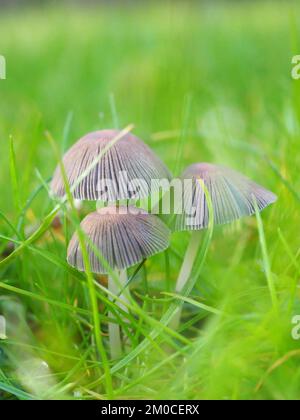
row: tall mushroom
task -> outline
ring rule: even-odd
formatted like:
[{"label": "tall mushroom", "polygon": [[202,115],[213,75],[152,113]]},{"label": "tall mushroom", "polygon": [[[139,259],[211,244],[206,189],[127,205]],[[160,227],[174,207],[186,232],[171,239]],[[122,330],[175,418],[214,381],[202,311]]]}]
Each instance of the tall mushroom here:
[{"label": "tall mushroom", "polygon": [[[88,215],[81,224],[81,229],[85,233],[87,240],[86,246],[88,252],[90,265],[93,272],[104,274],[109,274],[108,278],[109,290],[118,295],[119,285],[115,285],[115,279],[108,273],[107,264],[115,271],[116,277],[120,279],[122,289],[126,283],[126,269],[168,248],[170,239],[170,231],[166,226],[158,217],[149,214],[144,210],[133,207],[119,206],[121,207],[110,206]],[[74,267],[81,271],[85,270],[84,263],[79,241],[76,233],[71,240],[68,249],[68,263]],[[109,323],[109,333],[111,354],[113,358],[120,356],[121,349],[120,330],[117,324]],[[95,251],[96,249],[104,259],[106,263],[103,263]]]},{"label": "tall mushroom", "polygon": [[[181,292],[188,280],[190,276],[200,244],[201,239],[200,230],[208,227],[210,217],[207,200],[204,189],[199,180],[202,180],[211,199],[214,221],[215,225],[220,225],[232,222],[245,216],[249,216],[255,214],[255,201],[260,212],[270,204],[275,202],[277,198],[274,194],[241,174],[231,169],[217,165],[206,163],[197,163],[188,167],[181,176],[182,180],[191,180],[191,188],[184,188],[183,196],[183,202],[184,208],[182,213],[176,216],[175,231],[191,231],[191,237],[177,281],[176,286],[176,291]],[[180,310],[172,322],[173,329],[177,327],[180,317]]]}]

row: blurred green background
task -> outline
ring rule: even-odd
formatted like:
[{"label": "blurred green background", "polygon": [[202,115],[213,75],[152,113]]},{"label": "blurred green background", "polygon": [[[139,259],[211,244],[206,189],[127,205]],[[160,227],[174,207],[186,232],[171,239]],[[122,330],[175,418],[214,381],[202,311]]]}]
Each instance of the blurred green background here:
[{"label": "blurred green background", "polygon": [[[291,338],[292,316],[300,314],[299,289],[300,156],[299,145],[300,82],[291,79],[292,55],[300,54],[299,35],[299,6],[293,1],[209,2],[167,1],[163,2],[105,2],[83,3],[44,2],[39,6],[2,8],[0,18],[0,53],[7,59],[7,79],[0,82],[0,211],[16,227],[26,201],[44,180],[51,178],[57,160],[45,134],[49,132],[62,150],[88,131],[134,123],[134,132],[150,145],[172,170],[178,170],[193,162],[209,161],[233,167],[279,195],[278,202],[262,214],[270,264],[280,304],[279,314],[273,312],[264,271],[266,260],[262,256],[255,218],[246,219],[235,225],[216,229],[205,265],[192,298],[229,313],[229,317],[207,313],[191,304],[186,306],[181,332],[190,342],[184,344],[166,333],[126,364],[113,376],[114,398],[298,399],[300,395],[300,343]],[[101,368],[92,350],[88,321],[62,308],[60,304],[89,306],[85,287],[56,260],[65,258],[64,234],[52,228],[43,240],[24,250],[11,264],[0,270],[1,283],[18,288],[15,292],[1,289],[0,302],[4,314],[13,313],[13,334],[0,343],[0,386],[2,398],[107,398]],[[169,303],[159,291],[172,290],[188,238],[187,234],[175,234],[168,257],[161,254],[146,264],[148,281],[135,281],[131,288],[146,313],[157,320]],[[25,232],[32,232],[54,205],[43,189],[26,208]],[[142,319],[140,329],[128,349],[129,355],[154,327]],[[11,178],[10,135],[14,145],[18,181]],[[12,228],[1,217],[0,232],[3,236],[13,237]],[[175,163],[181,140],[183,148],[179,166]],[[1,239],[1,249],[6,252],[7,241]],[[19,289],[34,294],[24,296]],[[44,302],[45,297],[57,303]]]}]

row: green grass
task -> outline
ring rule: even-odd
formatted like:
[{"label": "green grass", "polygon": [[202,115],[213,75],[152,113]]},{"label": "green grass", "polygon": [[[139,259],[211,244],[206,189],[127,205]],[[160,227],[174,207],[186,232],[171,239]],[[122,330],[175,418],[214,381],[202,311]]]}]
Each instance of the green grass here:
[{"label": "green grass", "polygon": [[[298,123],[300,104],[300,83],[291,79],[291,57],[300,53],[298,8],[294,2],[259,2],[202,4],[179,2],[133,7],[73,9],[65,7],[12,11],[0,15],[0,51],[7,59],[7,80],[0,82],[0,196],[0,312],[8,321],[7,340],[0,341],[0,399],[82,398],[87,399],[125,398],[255,399],[300,399],[300,342],[291,339],[292,317],[300,314],[300,245],[299,236],[300,214],[300,128]],[[57,155],[48,138],[54,138],[59,151],[63,151],[83,134],[96,129],[111,127],[124,128],[134,123],[134,132],[148,143],[176,174],[187,165],[196,161],[221,163],[239,170],[276,193],[279,201],[259,216],[245,219],[234,225],[218,227],[203,233],[203,242],[194,273],[184,296],[174,295],[174,286],[188,240],[188,233],[174,233],[170,250],[146,262],[130,285],[133,300],[128,315],[110,300],[105,288],[105,279],[77,272],[66,264],[66,244],[78,224],[72,214],[62,209],[63,226],[57,228],[54,222],[58,209],[48,195],[47,184],[57,163]],[[128,336],[126,351],[120,360],[109,361],[107,332],[110,311]],[[183,317],[178,334],[168,328],[167,323],[179,302],[184,302]],[[11,240],[15,245],[15,251],[5,260]],[[80,218],[94,207],[86,203]]]}]

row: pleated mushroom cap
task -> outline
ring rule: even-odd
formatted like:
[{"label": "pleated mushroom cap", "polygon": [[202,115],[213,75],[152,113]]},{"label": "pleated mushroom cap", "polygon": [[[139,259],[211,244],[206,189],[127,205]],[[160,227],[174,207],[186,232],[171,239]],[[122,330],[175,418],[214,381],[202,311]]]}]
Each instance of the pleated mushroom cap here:
[{"label": "pleated mushroom cap", "polygon": [[[170,240],[170,231],[167,227],[158,217],[149,214],[143,210],[131,207],[121,207],[117,210],[116,207],[107,207],[88,215],[80,225],[89,240],[86,242],[91,268],[94,273],[106,274],[107,270],[94,251],[90,244],[91,242],[112,269],[122,270],[130,267],[168,248]],[[68,249],[68,263],[80,271],[85,270],[82,254],[77,234],[74,235],[70,242]]]},{"label": "pleated mushroom cap", "polygon": [[199,230],[208,227],[209,219],[209,211],[204,191],[199,180],[203,181],[211,197],[214,214],[214,223],[220,225],[232,222],[245,216],[249,216],[255,213],[254,200],[255,200],[260,211],[277,200],[276,195],[262,187],[243,175],[233,170],[217,165],[206,163],[191,164],[181,176],[182,180],[192,180],[192,188],[184,188],[183,199],[185,206],[185,211],[176,217],[175,230],[179,231],[188,230]]},{"label": "pleated mushroom cap", "polygon": [[[154,154],[150,148],[135,136],[129,133],[124,135],[120,140],[114,141],[120,132],[116,130],[104,130],[90,133],[82,138],[70,148],[63,158],[63,162],[66,173],[71,189],[75,186],[77,181],[97,159],[99,155],[99,160],[74,190],[72,191],[74,198],[82,200],[102,200],[104,190],[108,199],[103,200],[111,202],[119,200],[124,200],[132,198],[132,191],[128,191],[128,185],[126,178],[120,177],[120,173],[126,173],[129,182],[138,179],[143,180],[143,185],[141,185],[137,194],[137,198],[147,198],[150,194],[150,188],[152,180],[152,188],[158,190],[159,188],[159,181],[154,180],[166,179],[170,179],[171,176],[167,168],[159,158]],[[65,186],[59,165],[56,169],[51,185],[51,189],[55,196],[62,197],[65,195]],[[109,180],[108,187],[100,183]]]}]

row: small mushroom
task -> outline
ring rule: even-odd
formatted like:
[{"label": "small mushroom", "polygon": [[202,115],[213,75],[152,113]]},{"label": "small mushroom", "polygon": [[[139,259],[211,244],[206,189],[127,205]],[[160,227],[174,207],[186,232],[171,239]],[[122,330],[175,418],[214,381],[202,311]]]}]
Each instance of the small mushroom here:
[{"label": "small mushroom", "polygon": [[[133,207],[119,206],[121,207],[111,206],[100,209],[96,212],[90,214],[81,222],[81,227],[95,248],[99,250],[104,259],[112,269],[119,271],[125,270],[149,257],[165,250],[169,244],[170,232],[164,223],[157,217],[148,213],[144,210]],[[75,234],[71,240],[68,249],[68,263],[80,271],[85,271],[84,264],[77,234]],[[92,271],[96,273],[108,274],[107,265],[102,263],[94,252],[91,246],[87,242],[87,247]]]},{"label": "small mushroom", "polygon": [[185,196],[183,202],[185,207],[183,213],[176,218],[175,231],[194,230],[199,230],[208,227],[209,219],[209,212],[205,194],[198,179],[203,181],[211,197],[214,214],[214,224],[220,225],[232,222],[246,216],[254,215],[255,211],[253,198],[255,198],[258,208],[261,211],[270,204],[276,201],[277,197],[271,192],[262,187],[240,173],[225,167],[208,163],[198,163],[188,167],[181,176],[182,180],[191,180],[192,185],[192,189],[186,188],[184,192]]},{"label": "small mushroom", "polygon": [[[105,207],[89,215],[82,221],[81,226],[82,231],[86,234],[87,240],[86,246],[92,271],[96,273],[108,274],[108,288],[112,293],[117,294],[126,284],[127,280],[126,269],[168,248],[170,240],[170,232],[166,225],[157,217],[149,214],[144,210],[133,207],[119,206]],[[85,271],[84,262],[77,233],[71,240],[68,249],[68,263],[74,267],[81,271]],[[120,331],[118,325],[110,323],[109,327],[110,345],[112,357],[119,357],[121,349]],[[115,272],[115,276],[110,275],[107,265]],[[98,250],[100,255],[107,263],[106,265],[94,250]],[[115,277],[119,278],[119,285],[115,285]]]},{"label": "small mushroom", "polygon": [[[184,188],[184,195],[183,202],[184,208],[182,213],[176,216],[175,231],[192,231],[190,241],[178,278],[176,286],[176,291],[180,293],[189,279],[199,248],[201,239],[200,230],[208,227],[210,217],[208,205],[204,189],[199,180],[202,180],[211,198],[214,220],[215,225],[220,225],[232,222],[245,216],[249,216],[255,214],[255,201],[260,212],[270,204],[275,202],[277,198],[274,194],[241,174],[231,169],[208,163],[197,163],[188,167],[181,176],[182,180],[191,180],[191,188]],[[176,328],[178,324],[180,316],[180,310],[171,325]]]},{"label": "small mushroom", "polygon": [[[104,130],[90,133],[86,135],[73,145],[65,155],[63,159],[63,163],[68,181],[74,198],[82,200],[101,200],[111,202],[122,200],[128,200],[134,197],[140,199],[148,197],[150,189],[159,190],[159,179],[170,179],[170,172],[160,159],[156,156],[148,146],[135,136],[130,133],[122,135],[118,130]],[[51,185],[51,190],[56,197],[65,197],[65,186],[59,165],[55,172]],[[128,187],[136,184],[136,180],[140,180],[136,189]],[[97,163],[97,156],[100,157]]]}]

